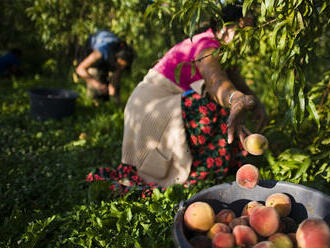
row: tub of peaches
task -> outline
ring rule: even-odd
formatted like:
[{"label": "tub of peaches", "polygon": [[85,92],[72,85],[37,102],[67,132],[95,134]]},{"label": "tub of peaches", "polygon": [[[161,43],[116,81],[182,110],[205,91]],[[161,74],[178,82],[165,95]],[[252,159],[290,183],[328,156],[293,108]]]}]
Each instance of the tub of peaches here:
[{"label": "tub of peaches", "polygon": [[[184,216],[184,223],[188,230],[195,234],[189,240],[190,245],[195,248],[235,248],[240,247],[245,248],[330,248],[330,230],[327,222],[320,218],[307,218],[298,224],[293,218],[289,217],[292,206],[291,198],[286,194],[281,192],[270,194],[263,202],[255,201],[249,201],[243,208],[240,216],[236,216],[235,212],[230,209],[221,209],[217,214],[207,202],[197,201],[189,205],[185,211]],[[259,178],[259,173],[258,168],[250,164],[245,164],[236,172],[236,183],[241,187],[248,189],[252,189],[257,185]],[[257,139],[262,139],[263,143],[268,143],[264,136],[258,135]],[[264,144],[260,149],[259,155],[266,146]]]}]

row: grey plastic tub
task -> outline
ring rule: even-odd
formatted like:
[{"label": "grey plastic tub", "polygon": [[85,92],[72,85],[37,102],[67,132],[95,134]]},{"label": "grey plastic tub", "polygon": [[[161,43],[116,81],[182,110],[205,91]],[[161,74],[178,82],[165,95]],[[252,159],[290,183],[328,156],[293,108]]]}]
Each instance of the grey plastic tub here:
[{"label": "grey plastic tub", "polygon": [[34,119],[42,120],[53,119],[60,119],[72,115],[74,111],[75,107],[75,102],[78,96],[76,92],[64,89],[46,88],[35,88],[28,91],[30,98],[30,106],[31,114]]},{"label": "grey plastic tub", "polygon": [[293,218],[298,223],[307,218],[312,217],[323,218],[330,226],[330,197],[323,193],[314,189],[304,186],[287,182],[279,181],[264,180],[259,182],[259,184],[253,189],[245,189],[238,186],[235,182],[218,185],[212,187],[204,190],[198,193],[186,201],[182,201],[180,204],[179,209],[175,217],[172,231],[174,240],[176,247],[185,248],[193,248],[188,241],[192,234],[184,226],[183,220],[185,209],[192,203],[198,201],[203,201],[208,203],[212,206],[216,213],[225,208],[229,208],[233,210],[237,216],[240,216],[242,210],[246,203],[252,200],[258,201],[264,203],[265,199],[271,194],[280,192],[285,193],[292,199],[292,210],[289,216]]}]

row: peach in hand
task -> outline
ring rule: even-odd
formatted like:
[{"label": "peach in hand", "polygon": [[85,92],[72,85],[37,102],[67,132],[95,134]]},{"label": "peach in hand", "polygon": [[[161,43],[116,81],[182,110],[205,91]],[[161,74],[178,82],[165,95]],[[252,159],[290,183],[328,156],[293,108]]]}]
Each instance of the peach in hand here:
[{"label": "peach in hand", "polygon": [[244,139],[243,146],[246,151],[253,155],[262,155],[268,148],[268,141],[266,137],[260,134],[255,133],[248,136]]}]

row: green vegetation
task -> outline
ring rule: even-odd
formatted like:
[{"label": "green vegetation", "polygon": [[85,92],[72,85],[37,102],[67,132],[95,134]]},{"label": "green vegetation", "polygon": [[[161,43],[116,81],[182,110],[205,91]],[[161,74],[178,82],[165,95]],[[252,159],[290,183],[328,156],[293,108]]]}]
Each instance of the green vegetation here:
[{"label": "green vegetation", "polygon": [[[178,204],[200,190],[215,185],[213,181],[204,182],[191,189],[176,185],[163,193],[155,191],[152,198],[141,199],[138,188],[123,197],[109,195],[107,183],[88,184],[85,180],[88,173],[98,167],[115,167],[120,161],[123,124],[123,107],[118,108],[111,101],[96,107],[86,98],[84,84],[72,82],[72,63],[77,46],[82,43],[89,33],[99,28],[110,28],[127,39],[137,51],[138,59],[133,63],[132,73],[123,78],[122,99],[126,101],[130,93],[152,65],[166,50],[184,36],[192,35],[207,17],[220,14],[221,8],[217,1],[189,0],[168,1],[108,0],[89,1],[57,0],[24,0],[3,2],[0,14],[3,24],[0,28],[3,38],[0,42],[0,51],[17,46],[24,48],[23,64],[24,76],[19,78],[1,79],[0,86],[0,247],[12,248],[18,247],[173,247],[171,228]],[[234,44],[223,48],[222,62],[227,65],[234,61],[240,64],[249,84],[265,104],[269,118],[269,124],[263,133],[269,141],[269,149],[264,156],[253,158],[255,164],[260,168],[262,179],[282,180],[310,186],[330,195],[330,65],[328,56],[330,33],[330,5],[329,1],[299,0],[288,1],[278,0],[245,0],[243,10],[249,10],[257,16],[255,28],[242,30]],[[34,86],[57,87],[75,90],[80,94],[74,115],[59,121],[49,120],[42,122],[31,119],[28,90]],[[233,181],[235,177],[229,176],[225,181]],[[234,54],[234,48],[239,48],[239,53]],[[83,139],[80,133],[87,133]]]}]

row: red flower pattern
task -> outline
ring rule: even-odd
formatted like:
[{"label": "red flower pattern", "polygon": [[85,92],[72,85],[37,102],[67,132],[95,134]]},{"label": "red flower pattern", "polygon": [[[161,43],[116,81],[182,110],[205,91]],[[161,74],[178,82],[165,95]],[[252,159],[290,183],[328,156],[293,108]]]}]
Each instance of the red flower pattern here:
[{"label": "red flower pattern", "polygon": [[197,143],[197,138],[195,136],[191,135],[191,137],[190,137],[193,144],[196,145]]},{"label": "red flower pattern", "polygon": [[219,139],[218,144],[220,147],[225,147],[226,145],[226,140],[224,139]]},{"label": "red flower pattern", "polygon": [[196,128],[198,126],[196,122],[193,120],[191,121],[189,122],[191,123],[189,123],[192,128]]},{"label": "red flower pattern", "polygon": [[203,114],[203,115],[207,115],[208,110],[207,107],[203,106],[199,106],[199,112]]},{"label": "red flower pattern", "polygon": [[226,110],[222,108],[220,111],[220,112],[222,116],[226,116],[228,114]]},{"label": "red flower pattern", "polygon": [[201,128],[202,132],[206,134],[210,134],[211,128],[212,127],[206,126],[202,126]]},{"label": "red flower pattern", "polygon": [[211,102],[212,103],[208,103],[207,106],[212,112],[216,110],[216,105],[215,104]]},{"label": "red flower pattern", "polygon": [[214,166],[214,159],[210,157],[209,158],[208,157],[206,161],[207,165],[207,168],[210,168]]},{"label": "red flower pattern", "polygon": [[224,148],[222,148],[218,150],[220,156],[225,156],[226,154],[226,149]]},{"label": "red flower pattern", "polygon": [[201,118],[199,122],[200,122],[200,124],[208,125],[210,123],[210,119],[208,117],[204,117],[202,118]]},{"label": "red flower pattern", "polygon": [[222,122],[221,127],[222,132],[224,135],[227,131],[227,124],[223,123]]},{"label": "red flower pattern", "polygon": [[186,98],[185,101],[185,103],[184,103],[186,107],[191,107],[192,105],[192,101],[188,98]]},{"label": "red flower pattern", "polygon": [[210,143],[209,142],[208,147],[210,150],[214,150],[216,148],[213,143]]},{"label": "red flower pattern", "polygon": [[204,136],[203,135],[199,135],[198,138],[199,144],[204,144],[206,140]]},{"label": "red flower pattern", "polygon": [[196,93],[195,94],[194,93],[192,97],[194,98],[192,99],[198,100],[202,97],[198,94]]}]

